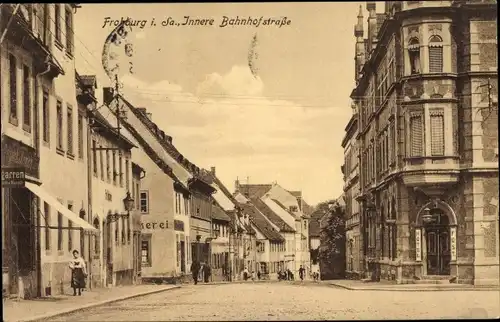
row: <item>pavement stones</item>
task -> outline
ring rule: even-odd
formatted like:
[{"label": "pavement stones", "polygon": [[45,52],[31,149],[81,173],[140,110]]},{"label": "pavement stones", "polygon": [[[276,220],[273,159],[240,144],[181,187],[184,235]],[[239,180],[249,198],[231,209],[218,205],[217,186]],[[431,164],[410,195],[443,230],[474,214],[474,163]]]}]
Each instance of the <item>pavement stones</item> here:
[{"label": "pavement stones", "polygon": [[165,291],[180,288],[180,286],[174,285],[133,285],[129,286],[119,286],[111,288],[98,288],[83,292],[82,296],[63,295],[54,297],[20,301],[10,300],[5,301],[3,305],[3,321],[11,322],[16,321],[21,321],[25,322],[42,320],[52,318],[81,310],[95,307],[115,302]]}]

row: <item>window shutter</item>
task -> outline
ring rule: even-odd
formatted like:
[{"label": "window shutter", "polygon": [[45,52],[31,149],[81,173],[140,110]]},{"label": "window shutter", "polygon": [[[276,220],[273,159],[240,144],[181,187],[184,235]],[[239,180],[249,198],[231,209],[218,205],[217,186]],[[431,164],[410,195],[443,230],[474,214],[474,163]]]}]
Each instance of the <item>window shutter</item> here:
[{"label": "window shutter", "polygon": [[429,71],[432,73],[438,73],[443,72],[443,47],[438,46],[440,47],[429,47]]},{"label": "window shutter", "polygon": [[410,134],[411,140],[410,138],[411,145],[410,149],[411,153],[411,156],[422,156],[423,135],[422,130],[422,116],[420,115],[412,115],[410,119]]},{"label": "window shutter", "polygon": [[444,116],[442,112],[431,112],[430,120],[431,122],[431,155],[436,156],[440,156],[444,155]]}]

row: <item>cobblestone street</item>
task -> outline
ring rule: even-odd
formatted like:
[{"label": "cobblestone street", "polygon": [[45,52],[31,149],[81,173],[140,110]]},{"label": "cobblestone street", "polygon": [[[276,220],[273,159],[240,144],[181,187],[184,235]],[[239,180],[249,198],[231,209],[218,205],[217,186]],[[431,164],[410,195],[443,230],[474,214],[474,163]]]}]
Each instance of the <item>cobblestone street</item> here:
[{"label": "cobblestone street", "polygon": [[213,321],[230,320],[307,320],[352,319],[419,319],[456,318],[490,318],[500,316],[500,293],[490,291],[435,291],[419,292],[351,291],[323,284],[305,283],[284,283],[205,285],[190,285],[178,289],[115,303],[104,306],[50,319],[50,321],[103,321],[107,320],[120,321],[186,321],[191,320],[200,321],[209,320]]}]

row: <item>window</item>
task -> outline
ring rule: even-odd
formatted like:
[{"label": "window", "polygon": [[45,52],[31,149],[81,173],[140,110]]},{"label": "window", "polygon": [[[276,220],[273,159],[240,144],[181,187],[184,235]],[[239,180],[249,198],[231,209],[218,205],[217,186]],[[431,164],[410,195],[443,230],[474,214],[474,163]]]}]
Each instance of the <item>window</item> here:
[{"label": "window", "polygon": [[135,193],[136,193],[135,198],[134,197],[136,204],[136,208],[134,209],[140,209],[140,194],[139,183],[136,183],[135,186],[136,186]]},{"label": "window", "polygon": [[92,153],[93,171],[93,175],[97,177],[98,170],[97,167],[97,157],[96,152],[97,154],[96,147],[96,140],[92,140]]},{"label": "window", "polygon": [[390,125],[390,134],[389,138],[390,154],[390,162],[391,164],[395,162],[396,158],[396,150],[397,140],[397,136],[395,128],[395,125],[394,120]]},{"label": "window", "polygon": [[9,71],[10,75],[9,76],[10,82],[9,87],[10,85],[10,117],[14,119],[17,119],[17,63],[16,58],[13,54],[9,55]]},{"label": "window", "polygon": [[109,152],[110,151],[106,150],[106,170],[107,176],[107,180],[109,183],[111,179],[110,168],[110,157]]},{"label": "window", "polygon": [[56,40],[60,45],[62,41],[61,24],[61,5],[56,3],[55,6],[55,34]]},{"label": "window", "polygon": [[444,116],[442,111],[430,111],[431,135],[431,156],[444,156]]},{"label": "window", "polygon": [[127,191],[129,191],[130,182],[129,171],[129,161],[127,160],[125,160],[125,183]]},{"label": "window", "polygon": [[131,241],[131,234],[130,223],[130,219],[128,219],[126,220],[126,224],[127,230],[126,228],[127,234],[127,241],[129,245]]},{"label": "window", "polygon": [[443,72],[443,50],[442,39],[438,36],[435,35],[430,38],[429,43],[429,73],[439,73]]},{"label": "window", "polygon": [[60,251],[62,250],[63,238],[63,231],[62,227],[63,223],[63,218],[62,214],[58,212],[58,223],[57,221],[58,229],[58,251]]},{"label": "window", "polygon": [[49,116],[50,118],[49,109],[49,98],[48,94],[45,90],[43,93],[42,110],[43,121],[42,119],[43,124],[43,130],[42,137],[44,142],[50,143],[50,121]]},{"label": "window", "polygon": [[297,210],[297,206],[290,206],[289,208],[290,212],[297,212],[298,208]]},{"label": "window", "polygon": [[73,150],[73,113],[72,108],[68,103],[67,108],[67,141],[68,139],[67,146],[67,152],[69,155],[73,155],[74,151]]},{"label": "window", "polygon": [[141,244],[141,266],[146,267],[152,266],[151,265],[152,261],[151,260],[151,235],[147,235],[143,234],[140,236],[142,237]]},{"label": "window", "polygon": [[412,113],[410,116],[410,156],[415,157],[423,155],[423,133],[422,114],[418,113]]},{"label": "window", "polygon": [[79,113],[78,116],[78,157],[81,159],[83,159],[84,155],[84,136],[83,115]]},{"label": "window", "polygon": [[74,38],[73,31],[73,19],[71,8],[66,8],[65,12],[66,32],[66,48],[67,54],[72,55],[73,53],[73,36]]},{"label": "window", "polygon": [[123,187],[123,176],[122,161],[122,157],[123,156],[119,155],[118,162],[118,168],[119,174],[118,172],[119,178],[119,183],[120,187]]},{"label": "window", "polygon": [[121,217],[121,236],[122,244],[125,244],[126,243],[125,228],[125,217]]},{"label": "window", "polygon": [[140,212],[143,214],[145,214],[149,213],[149,200],[148,191],[141,191],[140,194]]},{"label": "window", "polygon": [[411,74],[419,74],[420,72],[420,47],[419,40],[415,38],[411,38],[409,42],[408,48],[409,58],[410,62]]},{"label": "window", "polygon": [[50,250],[51,248],[51,236],[50,231],[51,233],[50,224],[50,207],[45,201],[44,203],[44,209],[45,229],[45,250]]},{"label": "window", "polygon": [[102,146],[100,144],[99,146],[99,154],[100,172],[101,180],[104,180],[105,176],[104,167],[104,162]]},{"label": "window", "polygon": [[[68,251],[70,251],[70,253],[73,249],[73,232],[72,227],[73,225],[71,221],[69,219],[68,221]],[[72,204],[68,204],[68,208],[71,212],[73,208],[73,206]]]},{"label": "window", "polygon": [[[100,252],[100,236],[98,235],[94,235],[94,254],[99,254]],[[95,218],[93,222],[93,227],[97,229],[99,232],[100,228],[100,227],[98,218]]]},{"label": "window", "polygon": [[23,127],[27,132],[31,132],[31,87],[30,70],[28,66],[24,65],[23,68]]},{"label": "window", "polygon": [[112,168],[113,184],[116,185],[117,174],[116,169],[116,155],[115,151],[112,151]]},{"label": "window", "polygon": [[63,148],[63,118],[62,103],[61,101],[57,101],[57,148],[62,150]]}]

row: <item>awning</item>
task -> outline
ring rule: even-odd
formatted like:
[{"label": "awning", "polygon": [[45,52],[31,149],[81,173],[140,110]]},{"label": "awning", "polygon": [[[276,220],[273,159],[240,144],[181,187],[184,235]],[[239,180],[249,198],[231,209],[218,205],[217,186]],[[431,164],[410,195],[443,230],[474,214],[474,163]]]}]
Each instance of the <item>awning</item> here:
[{"label": "awning", "polygon": [[51,196],[48,192],[41,187],[35,184],[29,182],[25,182],[25,187],[31,191],[44,201],[56,209],[60,213],[69,220],[79,227],[85,230],[94,232],[98,232],[98,230],[87,222],[79,217],[79,216],[67,208],[62,204],[55,198]]}]

